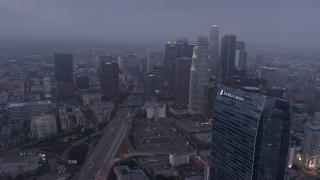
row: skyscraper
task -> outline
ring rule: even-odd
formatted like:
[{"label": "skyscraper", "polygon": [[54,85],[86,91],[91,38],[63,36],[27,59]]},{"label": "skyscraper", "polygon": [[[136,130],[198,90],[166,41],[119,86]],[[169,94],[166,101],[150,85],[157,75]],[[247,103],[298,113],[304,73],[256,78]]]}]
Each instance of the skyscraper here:
[{"label": "skyscraper", "polygon": [[308,169],[318,169],[320,166],[320,122],[316,120],[315,120],[311,122],[306,122],[304,126],[304,138],[303,145],[301,153],[298,153],[296,162]]},{"label": "skyscraper", "polygon": [[72,54],[54,54],[55,72],[55,80],[59,82],[73,82],[73,61]]},{"label": "skyscraper", "polygon": [[72,54],[54,54],[55,72],[56,89],[56,93],[59,98],[65,98],[69,97],[73,95],[73,61]]},{"label": "skyscraper", "polygon": [[286,82],[287,78],[287,70],[275,68],[269,67],[262,67],[261,70],[261,78],[263,78],[267,80],[268,82],[268,88],[277,87],[281,87],[281,88],[285,87]]},{"label": "skyscraper", "polygon": [[226,34],[222,39],[221,45],[220,64],[221,78],[224,78],[228,76],[232,75],[235,68],[235,62],[236,44],[236,36],[232,34]]},{"label": "skyscraper", "polygon": [[244,41],[236,41],[236,49],[235,62],[235,66],[237,70],[241,70],[245,71],[246,70],[247,54],[246,50],[245,49],[245,45]]},{"label": "skyscraper", "polygon": [[100,60],[101,78],[100,76],[101,82],[101,90],[103,95],[103,99],[106,101],[112,101],[116,100],[119,94],[119,67],[118,63],[114,60],[112,56],[103,56],[99,58]]},{"label": "skyscraper", "polygon": [[205,97],[205,93],[206,83],[208,82],[209,78],[209,68],[208,47],[208,38],[203,36],[199,36],[197,42],[197,46],[194,47],[191,67],[190,72],[190,77],[189,98],[189,111],[194,114],[203,114],[205,110],[205,106],[207,97]]},{"label": "skyscraper", "polygon": [[[230,88],[222,85],[216,98],[213,117],[212,146],[212,156],[210,172],[210,179],[223,179],[234,180],[252,179],[256,180],[261,179],[284,179],[289,150],[291,114],[291,107],[289,102],[284,100],[263,96],[256,93]],[[245,88],[249,90],[255,88]]]},{"label": "skyscraper", "polygon": [[147,59],[147,71],[148,73],[153,71],[154,70],[154,66],[159,64],[160,59],[159,54],[159,52],[155,50],[148,50]]},{"label": "skyscraper", "polygon": [[217,76],[219,71],[219,32],[218,25],[212,25],[211,27],[210,34],[209,45],[209,49],[210,67],[210,74],[213,75]]},{"label": "skyscraper", "polygon": [[220,86],[220,84],[218,84],[214,78],[210,77],[207,83],[206,82],[205,96],[207,100],[204,102],[206,102],[204,110],[205,110],[204,113],[206,119],[212,119],[213,115],[214,104],[215,100],[218,90],[218,86]]},{"label": "skyscraper", "polygon": [[175,64],[177,56],[177,46],[175,41],[168,41],[165,47],[164,60],[164,71],[165,75],[164,80],[164,88],[169,91],[173,92],[174,82]]},{"label": "skyscraper", "polygon": [[176,60],[175,79],[175,85],[174,98],[176,103],[181,104],[188,105],[189,101],[189,94],[190,78],[191,58],[190,58],[184,57],[186,58],[179,58]]},{"label": "skyscraper", "polygon": [[145,77],[145,97],[150,98],[154,96],[155,94],[155,78],[154,74],[149,73],[149,75],[148,73]]}]

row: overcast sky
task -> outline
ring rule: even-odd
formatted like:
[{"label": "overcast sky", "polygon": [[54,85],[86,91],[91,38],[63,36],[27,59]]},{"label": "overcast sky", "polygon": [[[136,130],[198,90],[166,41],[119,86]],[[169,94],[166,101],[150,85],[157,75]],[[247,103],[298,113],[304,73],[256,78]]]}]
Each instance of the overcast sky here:
[{"label": "overcast sky", "polygon": [[191,40],[195,40],[197,35],[209,35],[210,24],[218,24],[220,28],[220,35],[227,33],[235,33],[239,40],[244,40],[247,44],[258,45],[274,45],[306,48],[319,47],[320,37],[320,0],[0,0],[0,39],[44,39],[48,38],[59,39],[97,39],[121,42],[156,45],[177,37],[187,37]]}]

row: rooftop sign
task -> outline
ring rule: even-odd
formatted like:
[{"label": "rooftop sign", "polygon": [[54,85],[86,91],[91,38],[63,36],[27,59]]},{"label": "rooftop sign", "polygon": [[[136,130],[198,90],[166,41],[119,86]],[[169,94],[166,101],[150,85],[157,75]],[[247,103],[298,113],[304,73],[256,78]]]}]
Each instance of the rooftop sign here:
[{"label": "rooftop sign", "polygon": [[226,96],[237,100],[243,101],[244,99],[244,98],[230,93],[225,91],[225,90],[222,89],[220,92],[221,97],[222,96]]}]

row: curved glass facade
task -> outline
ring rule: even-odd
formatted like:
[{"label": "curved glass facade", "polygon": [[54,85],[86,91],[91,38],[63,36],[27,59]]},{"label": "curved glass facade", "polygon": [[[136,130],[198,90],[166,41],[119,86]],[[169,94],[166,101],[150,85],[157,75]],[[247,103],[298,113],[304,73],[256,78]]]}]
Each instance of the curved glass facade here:
[{"label": "curved glass facade", "polygon": [[[277,169],[269,168],[269,164],[276,167],[282,169],[284,174],[285,171],[287,154],[289,149],[290,134],[290,126],[283,128],[288,124],[283,124],[285,119],[290,124],[290,103],[286,104],[289,109],[279,107],[282,106],[279,100],[223,86],[222,86],[219,91],[216,99],[213,120],[212,145],[212,158],[210,172],[210,179],[235,179],[239,180],[248,179],[257,179],[266,178],[277,179],[278,174]],[[278,161],[280,154],[285,157],[284,169],[282,168],[283,164]],[[275,154],[267,159],[265,158],[269,151]],[[286,149],[285,153],[281,154],[283,149]],[[272,137],[272,134],[277,135],[276,137]],[[289,131],[285,133],[281,131]],[[289,135],[284,137],[283,135]],[[284,141],[289,143],[281,142]]]}]

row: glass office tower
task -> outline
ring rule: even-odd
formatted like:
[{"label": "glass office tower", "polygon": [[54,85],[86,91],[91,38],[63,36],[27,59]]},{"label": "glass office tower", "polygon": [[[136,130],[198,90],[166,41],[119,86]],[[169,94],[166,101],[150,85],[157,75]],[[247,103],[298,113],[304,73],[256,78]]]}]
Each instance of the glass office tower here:
[{"label": "glass office tower", "polygon": [[257,179],[284,179],[289,149],[290,135],[290,126],[291,116],[290,103],[286,101],[264,96],[254,93],[222,86],[219,91],[216,99],[213,120],[212,145],[212,157],[210,171],[210,179],[215,179],[219,180],[224,179],[232,180]]}]

